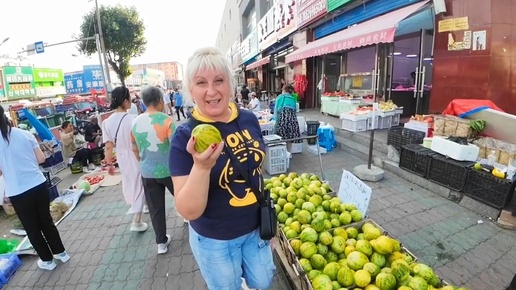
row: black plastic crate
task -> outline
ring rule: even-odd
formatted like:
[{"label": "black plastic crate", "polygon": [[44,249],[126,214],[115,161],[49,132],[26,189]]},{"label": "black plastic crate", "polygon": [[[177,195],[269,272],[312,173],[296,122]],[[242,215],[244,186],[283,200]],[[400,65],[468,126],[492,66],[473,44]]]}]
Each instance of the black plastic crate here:
[{"label": "black plastic crate", "polygon": [[401,147],[399,167],[420,176],[425,177],[427,176],[428,168],[430,160],[432,154],[434,154],[433,151],[420,145],[416,144],[408,144]]},{"label": "black plastic crate", "polygon": [[[306,121],[307,127],[307,134],[308,136],[312,136],[317,135],[317,132],[320,125],[319,121]],[[317,143],[316,140],[316,138],[311,138],[306,140],[309,145],[313,145]]]},{"label": "black plastic crate", "polygon": [[470,168],[464,190],[464,194],[481,202],[499,209],[503,208],[512,198],[515,188],[516,183],[512,180],[498,178],[487,172]]},{"label": "black plastic crate", "polygon": [[474,165],[475,162],[465,161],[457,161],[446,157],[440,154],[434,153],[436,154],[431,155],[430,158],[427,177],[431,181],[444,186],[448,188],[459,192],[463,190],[465,185],[470,167]]},{"label": "black plastic crate", "polygon": [[402,146],[410,144],[422,144],[427,133],[419,131],[406,128],[399,126],[401,127],[394,127],[389,130],[388,135],[387,141],[387,145],[392,145],[395,149],[399,151]]}]

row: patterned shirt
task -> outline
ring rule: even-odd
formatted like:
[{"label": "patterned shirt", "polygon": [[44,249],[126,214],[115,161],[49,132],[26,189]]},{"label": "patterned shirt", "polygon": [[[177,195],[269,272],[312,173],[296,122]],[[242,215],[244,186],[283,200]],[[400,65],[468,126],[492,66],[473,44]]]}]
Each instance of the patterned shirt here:
[{"label": "patterned shirt", "polygon": [[175,126],[171,117],[161,112],[150,113],[144,113],[135,118],[132,125],[131,135],[131,139],[138,149],[140,157],[140,167],[141,173],[144,178],[163,178],[170,177],[168,159],[171,137],[175,130]]}]

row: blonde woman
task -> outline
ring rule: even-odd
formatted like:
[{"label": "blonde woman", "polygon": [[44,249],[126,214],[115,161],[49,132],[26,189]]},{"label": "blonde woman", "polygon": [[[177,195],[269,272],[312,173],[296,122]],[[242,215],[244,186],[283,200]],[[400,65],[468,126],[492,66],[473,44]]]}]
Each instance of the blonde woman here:
[{"label": "blonde woman", "polygon": [[[251,186],[263,189],[262,165],[265,157],[265,147],[257,118],[252,112],[238,109],[235,103],[230,101],[234,88],[230,67],[224,55],[215,48],[203,48],[195,52],[189,59],[184,80],[184,93],[193,99],[195,106],[191,113],[191,120],[177,128],[172,140],[169,158],[169,164],[174,186],[176,209],[182,216],[190,221],[189,239],[193,254],[209,289],[214,290],[240,290],[243,277],[250,288],[265,289],[270,287],[275,268],[269,241],[261,240],[259,232],[259,208],[256,196],[243,178],[239,170],[246,170]],[[194,150],[196,139],[190,136],[195,123],[208,123],[216,127],[222,134],[223,142],[210,144],[209,148],[201,154]],[[238,160],[239,164],[235,164],[232,160]]]}]

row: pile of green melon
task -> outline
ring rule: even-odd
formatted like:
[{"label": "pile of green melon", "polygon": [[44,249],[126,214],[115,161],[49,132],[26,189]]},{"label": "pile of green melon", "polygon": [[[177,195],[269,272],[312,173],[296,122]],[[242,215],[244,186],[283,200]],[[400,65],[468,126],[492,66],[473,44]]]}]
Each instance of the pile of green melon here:
[{"label": "pile of green melon", "polygon": [[413,257],[402,249],[399,241],[386,235],[370,220],[363,221],[363,216],[354,204],[342,203],[331,190],[328,184],[321,181],[318,176],[307,173],[299,174],[292,172],[265,180],[265,187],[270,190],[271,198],[274,201],[280,227],[297,258],[299,268],[306,274],[314,290],[365,289],[366,290],[427,290],[440,289],[445,290],[466,289],[443,285],[441,280],[428,265],[415,262]]}]

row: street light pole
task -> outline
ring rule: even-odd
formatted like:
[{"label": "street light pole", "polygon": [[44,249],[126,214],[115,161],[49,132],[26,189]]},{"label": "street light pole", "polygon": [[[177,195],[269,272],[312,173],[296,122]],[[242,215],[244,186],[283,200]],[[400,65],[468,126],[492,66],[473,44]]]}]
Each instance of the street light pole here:
[{"label": "street light pole", "polygon": [[4,39],[3,40],[1,43],[0,41],[0,45],[2,45],[7,42],[10,38],[11,37],[8,37]]},{"label": "street light pole", "polygon": [[109,70],[109,64],[107,60],[105,47],[103,34],[102,29],[100,13],[98,5],[98,0],[95,0],[95,5],[97,24],[98,31],[99,35],[98,39],[100,40],[100,47],[103,57],[105,66],[104,79],[106,91],[107,91],[107,84],[111,83],[110,75]]}]

